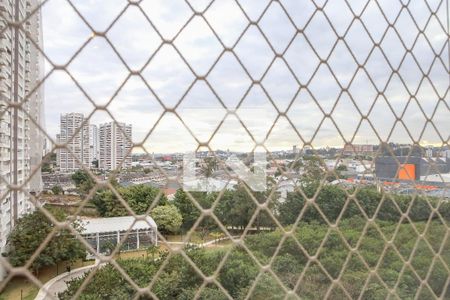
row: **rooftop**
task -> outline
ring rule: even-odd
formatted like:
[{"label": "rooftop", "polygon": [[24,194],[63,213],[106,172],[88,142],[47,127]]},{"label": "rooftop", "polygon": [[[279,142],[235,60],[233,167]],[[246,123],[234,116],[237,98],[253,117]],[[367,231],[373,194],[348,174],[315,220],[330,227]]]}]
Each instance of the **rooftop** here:
[{"label": "rooftop", "polygon": [[82,219],[81,222],[84,229],[81,234],[92,234],[104,232],[108,232],[127,231],[132,225],[132,229],[140,229],[157,228],[155,221],[149,216],[146,217],[146,221],[142,220],[136,221],[133,216],[126,216],[122,217],[98,218],[86,219]]}]

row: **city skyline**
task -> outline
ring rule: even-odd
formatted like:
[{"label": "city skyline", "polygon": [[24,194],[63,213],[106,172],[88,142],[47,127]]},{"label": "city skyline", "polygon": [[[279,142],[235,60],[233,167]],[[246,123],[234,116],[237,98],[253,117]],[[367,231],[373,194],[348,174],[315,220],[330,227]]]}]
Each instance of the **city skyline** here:
[{"label": "city skyline", "polygon": [[[286,151],[292,150],[294,146],[298,151],[311,149],[320,150],[329,148],[344,149],[348,147],[353,147],[369,145],[372,146],[377,146],[387,142],[381,141],[382,142],[369,143],[368,139],[365,140],[361,139],[356,142],[342,142],[342,144],[313,146],[307,143],[290,145],[287,140],[284,140],[282,145],[273,150],[273,152]],[[112,121],[93,124],[85,117],[85,121],[89,126],[89,137],[90,157],[96,157],[99,155],[98,134],[99,127],[103,125],[115,123],[119,125],[125,123]],[[194,150],[194,148],[182,151],[175,149],[160,152],[156,151],[149,152],[147,148],[144,152],[139,145],[135,144],[132,148],[131,154],[163,154],[186,153],[194,151],[203,152],[211,151],[206,147],[201,146]],[[237,148],[233,148],[232,152],[242,153],[247,152],[258,152],[265,151],[262,146],[256,145],[249,138],[247,147]],[[440,143],[433,143],[422,139],[418,145],[424,148],[439,148],[446,149],[450,146]],[[214,151],[230,151],[230,148],[222,141],[221,147],[211,147],[215,144],[210,144],[211,150]],[[392,144],[408,146],[412,146],[417,144],[411,143],[403,143],[395,140],[391,140],[387,144],[393,143]],[[61,117],[68,114],[81,114],[76,112],[72,112],[68,113],[61,113]],[[55,137],[55,141],[58,141],[58,136],[61,134],[57,133]],[[94,137],[93,130],[97,131],[96,138]],[[254,109],[250,111],[258,111],[258,109]],[[132,135],[130,141],[134,140]],[[171,135],[165,138],[170,139]],[[119,131],[124,132],[124,129]],[[97,138],[97,144],[95,141]],[[52,149],[46,149],[47,151]]]},{"label": "city skyline", "polygon": [[[184,1],[143,1],[140,6],[150,17],[156,29],[152,28],[138,7],[131,5],[123,13],[127,1],[113,1],[101,5],[91,1],[81,1],[74,4],[93,29],[102,33],[121,11],[120,17],[106,34],[115,51],[102,36],[95,35],[66,1],[55,0],[44,4],[45,52],[54,63],[65,64],[84,42],[89,42],[66,68],[96,104],[103,105],[115,95],[108,109],[117,121],[133,124],[135,143],[141,143],[164,112],[163,103],[170,110],[190,88],[176,111],[201,142],[207,142],[227,108],[231,111],[242,98],[242,108],[259,110],[261,118],[243,124],[261,141],[274,124],[272,133],[264,144],[271,150],[287,148],[302,142],[293,127],[309,142],[314,135],[312,143],[315,147],[343,145],[339,130],[348,142],[355,134],[355,143],[380,143],[377,133],[382,141],[408,143],[421,138],[421,143],[437,145],[448,141],[450,122],[448,118],[448,61],[439,58],[449,55],[443,25],[446,15],[443,7],[434,2],[416,4],[405,9],[395,1],[379,1],[383,11],[371,1],[366,7],[351,3],[354,14],[362,13],[361,21],[353,21],[350,7],[337,9],[340,1],[331,1],[320,11],[314,12],[310,2],[281,1],[282,7],[275,1],[266,10],[267,1],[239,1],[247,16],[232,1],[216,1],[206,10],[205,19],[195,16],[175,39],[173,44],[164,44],[158,49],[162,40],[157,31],[167,40],[171,40],[194,13]],[[57,131],[57,119],[62,110],[79,111],[88,116],[95,108],[64,71],[54,71],[45,81],[46,96],[47,130],[52,137]],[[143,142],[148,152],[181,151],[191,150],[198,146],[180,120],[170,112],[165,112],[151,136]],[[243,126],[231,118],[219,130],[210,144],[211,148],[247,149],[254,145]],[[105,112],[96,111],[91,117],[92,124],[113,121]],[[132,70],[139,70],[151,59],[141,73],[145,82],[138,76],[132,76],[125,82],[129,72],[117,52]],[[191,86],[196,76],[203,76],[217,59],[217,64],[206,77],[207,83],[201,79]],[[258,27],[252,25],[246,29],[247,17],[256,21],[264,11]],[[214,109],[217,114],[214,120],[207,114],[192,111]],[[203,10],[208,4],[190,1],[194,9]],[[286,114],[292,124],[283,116],[277,119],[279,112],[283,113],[295,98]],[[358,128],[361,117],[354,100],[363,115],[370,113]],[[286,6],[294,17],[290,19],[283,10]],[[234,47],[232,52],[223,51],[222,43],[227,47]],[[192,72],[177,52],[181,53],[191,67]],[[390,28],[382,13],[395,25]],[[300,28],[308,24],[303,31],[297,32],[293,24]],[[432,16],[428,7],[437,10],[436,16]],[[332,111],[332,120],[324,117]],[[267,74],[261,79],[265,69],[270,66]],[[284,55],[277,58],[273,50]],[[425,122],[431,117],[435,125]],[[244,29],[243,37],[234,45]],[[421,83],[423,73],[429,74]],[[346,36],[341,41],[336,34]],[[366,32],[363,25],[367,25],[370,30]],[[209,27],[217,33],[220,42]],[[46,72],[51,71],[47,61]],[[60,14],[66,17],[61,21]]]}]

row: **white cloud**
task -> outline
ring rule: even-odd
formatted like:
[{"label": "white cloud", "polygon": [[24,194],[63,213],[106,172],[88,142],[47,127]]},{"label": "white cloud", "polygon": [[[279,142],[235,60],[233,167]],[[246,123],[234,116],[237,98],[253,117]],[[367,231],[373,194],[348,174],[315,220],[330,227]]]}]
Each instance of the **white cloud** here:
[{"label": "white cloud", "polygon": [[[310,97],[311,92],[327,114],[331,111],[346,140],[355,136],[357,141],[380,142],[367,120],[357,129],[361,117],[345,92],[336,106],[337,97],[343,92],[331,71],[345,90],[352,83],[349,92],[358,104],[363,104],[363,112],[383,139],[394,141],[408,140],[398,123],[389,137],[396,120],[387,102],[400,118],[409,100],[417,93],[417,100],[444,140],[449,138],[449,103],[439,99],[448,96],[448,53],[446,49],[447,35],[437,17],[445,16],[441,10],[426,24],[432,13],[418,1],[412,1],[407,5],[424,34],[413,43],[418,32],[402,7],[396,1],[378,0],[389,22],[393,22],[400,12],[402,17],[383,35],[386,23],[377,6],[369,5],[360,18],[368,30],[368,35],[359,21],[348,27],[352,18],[351,10],[337,11],[343,1],[329,0],[322,11],[315,11],[311,0],[283,0],[270,6],[261,17],[269,2],[260,0],[239,0],[246,17],[232,1],[215,1],[203,15],[226,45],[230,48],[247,25],[247,17],[257,22],[277,52],[283,52],[291,39],[296,35],[295,40],[282,56],[301,84],[307,84],[293,104],[289,105],[299,87],[287,68],[279,57],[270,71],[265,73],[275,54],[256,25],[250,26],[232,53],[224,53],[211,73],[206,74],[224,49],[205,21],[183,1],[144,0],[137,6],[123,0],[105,1],[85,0],[73,2],[75,6],[96,31],[106,30],[122,10],[127,9],[107,34],[119,53],[133,69],[140,69],[165,39],[175,39],[172,45],[162,45],[142,73],[145,83],[137,76],[132,76],[118,93],[108,109],[117,121],[131,123],[134,129],[134,141],[141,142],[165,110],[157,98],[168,108],[175,108],[183,96],[187,99],[176,109],[206,108],[211,101],[221,108],[216,95],[232,110],[243,98],[242,108],[257,108],[265,113],[247,112],[242,118],[246,126],[258,140],[263,140],[272,126],[267,144],[272,149],[289,148],[294,144],[300,145],[301,141],[284,116],[273,126],[277,112],[259,85],[255,85],[250,90],[251,80],[238,62],[237,57],[254,80],[258,80],[281,110],[291,107],[287,115],[300,134],[310,140],[324,116]],[[103,37],[94,37],[69,66],[68,70],[96,104],[105,104],[115,93],[130,73]],[[50,0],[43,8],[44,51],[54,63],[65,64],[93,33],[65,0]],[[59,114],[67,112],[82,112],[88,115],[94,108],[79,89],[63,71],[57,71],[45,83],[47,131],[53,136],[58,132]],[[151,152],[170,152],[198,146],[179,120],[171,114],[166,114],[145,144]],[[250,148],[254,146],[242,126],[234,121],[227,121],[222,126],[211,145],[224,148]],[[220,116],[200,111],[184,115],[186,123],[205,140],[210,136],[200,133],[203,127],[207,133]],[[330,120],[323,123],[313,142],[317,146],[338,145],[343,140]],[[422,113],[418,106],[411,106],[404,117],[416,137],[423,130]],[[428,126],[421,137],[423,141],[439,142],[440,136]],[[206,77],[214,92],[203,82],[195,84],[191,91],[187,93],[196,78],[193,72]],[[189,1],[194,10],[203,11],[211,1]],[[96,112],[90,122],[98,123],[109,119],[107,113]],[[328,21],[332,23],[339,35],[348,34],[334,47],[337,37]],[[358,15],[364,8],[351,1],[351,9]],[[363,66],[375,85],[370,82],[362,69],[358,70],[354,58]],[[413,53],[403,60],[406,51],[403,42]],[[280,4],[287,10],[294,24],[285,16]],[[382,39],[380,48],[375,48],[370,36],[378,43]],[[429,79],[422,80],[422,70],[429,73]],[[154,27],[149,24],[140,9],[148,16]],[[318,54],[329,66],[320,64]],[[398,37],[397,32],[413,34]],[[182,60],[178,50],[192,69]],[[48,73],[51,64],[46,63]],[[147,83],[156,95],[147,88]],[[399,68],[399,74],[392,74]]]}]

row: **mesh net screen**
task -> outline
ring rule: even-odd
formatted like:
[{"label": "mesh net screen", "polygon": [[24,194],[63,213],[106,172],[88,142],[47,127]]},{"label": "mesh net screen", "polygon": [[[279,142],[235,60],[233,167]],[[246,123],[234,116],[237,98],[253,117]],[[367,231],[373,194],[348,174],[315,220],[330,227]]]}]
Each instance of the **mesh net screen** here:
[{"label": "mesh net screen", "polygon": [[[27,14],[16,14],[14,19],[7,8],[18,1],[1,1],[2,37],[13,33],[27,41],[27,45],[41,58],[42,79],[32,82],[25,92],[12,87],[3,92],[2,118],[29,119],[26,126],[36,128],[31,140],[38,136],[48,139],[51,149],[41,162],[16,183],[1,173],[3,212],[6,199],[23,199],[41,214],[33,222],[49,223],[45,238],[37,243],[27,239],[32,233],[17,235],[34,253],[15,262],[6,256],[0,258],[7,275],[0,284],[0,289],[13,300],[30,289],[39,290],[38,299],[450,299],[450,256],[449,222],[449,1],[400,0],[21,1]],[[91,168],[74,145],[89,134],[89,123],[110,121],[117,125],[99,130],[117,131],[115,138],[127,158],[101,166],[111,168],[110,173]],[[88,176],[73,188],[76,194],[60,196],[30,190],[29,185],[41,175],[41,168],[48,167],[53,155],[66,155]],[[85,112],[80,124],[58,141],[48,126],[32,111],[31,102],[44,85],[47,119],[66,112],[66,99],[75,97],[79,104],[72,111]],[[229,159],[235,157],[246,169],[264,170],[264,189],[259,190],[238,176]],[[82,222],[93,216],[130,218],[112,219],[99,234],[82,230],[93,227]],[[44,181],[51,181],[50,187],[74,184],[71,175],[56,175],[43,169]],[[45,257],[71,251],[62,248],[82,249],[88,259],[67,262],[78,253],[75,249],[56,266]],[[201,179],[186,188],[186,152],[192,151],[193,174]],[[39,22],[55,26],[38,38],[29,26],[38,15]],[[67,290],[53,283],[50,278],[62,273],[69,282]],[[256,166],[256,153],[266,153],[263,166]],[[26,281],[24,291],[14,293],[14,284]],[[143,157],[149,163],[143,168],[134,163]],[[138,183],[151,182],[153,187],[140,189]],[[122,123],[132,124],[133,136]],[[2,57],[13,53],[1,50]],[[63,218],[55,207],[65,211]]]}]

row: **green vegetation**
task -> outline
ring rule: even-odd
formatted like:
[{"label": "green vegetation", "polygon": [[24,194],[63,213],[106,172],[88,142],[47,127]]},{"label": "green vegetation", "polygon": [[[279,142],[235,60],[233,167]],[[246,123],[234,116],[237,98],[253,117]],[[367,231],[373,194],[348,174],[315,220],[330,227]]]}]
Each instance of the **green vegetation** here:
[{"label": "green vegetation", "polygon": [[[201,215],[202,210],[213,209],[214,216],[228,229],[240,232],[248,225],[258,233],[246,236],[243,246],[229,246],[219,249],[184,249],[187,255],[203,274],[198,273],[182,255],[176,254],[168,258],[167,254],[155,248],[148,249],[146,257],[116,260],[136,284],[144,288],[151,282],[165,260],[169,260],[157,277],[151,291],[160,299],[190,299],[195,296],[205,276],[212,276],[226,253],[231,251],[216,278],[228,295],[213,283],[208,284],[201,290],[200,299],[226,299],[230,296],[235,299],[243,299],[251,292],[250,299],[286,299],[286,290],[293,290],[301,299],[322,299],[327,295],[332,299],[358,298],[365,299],[386,299],[394,288],[397,297],[403,299],[428,299],[437,296],[450,300],[450,288],[446,286],[450,264],[450,240],[447,235],[450,221],[450,203],[420,196],[391,195],[369,186],[345,191],[342,187],[329,184],[320,185],[320,179],[334,180],[336,176],[324,172],[319,160],[310,158],[289,167],[302,168],[303,174],[299,185],[303,191],[289,193],[283,202],[277,194],[249,192],[245,186],[237,186],[235,190],[227,190],[222,193],[185,192],[178,190],[173,201],[168,201],[159,190],[148,186],[116,187],[120,195],[137,214],[150,213],[163,233],[186,232],[196,224],[196,234],[203,240],[208,236],[219,236],[221,229],[213,217]],[[112,295],[119,299],[134,298],[136,291],[114,266],[107,265],[96,273],[83,291],[81,299],[106,299]],[[117,216],[129,214],[110,190],[97,191],[93,201],[101,216]],[[67,290],[59,295],[61,299],[71,299],[85,278],[71,280]],[[274,218],[287,230],[293,229],[292,235],[284,236],[283,230],[277,227]],[[263,271],[262,266],[270,266],[271,272]],[[258,210],[258,204],[266,204],[262,210]],[[149,294],[138,299],[152,299]],[[270,230],[260,234],[261,229]],[[160,259],[154,260],[155,253]]]},{"label": "green vegetation", "polygon": [[[0,300],[17,300],[15,299],[31,300],[35,299],[39,291],[39,287],[37,286],[26,277],[16,276],[9,281],[4,289],[0,293]],[[44,284],[59,274],[66,271],[66,267],[69,265],[74,269],[91,265],[95,262],[92,260],[84,261],[86,260],[78,260],[74,262],[64,262],[58,263],[58,266],[45,267],[39,270],[39,273],[35,275],[39,281]]]},{"label": "green vegetation", "polygon": [[42,162],[41,171],[45,173],[53,173],[54,171],[52,166],[56,164],[56,160],[57,158],[56,153],[54,153],[52,152],[43,157]]},{"label": "green vegetation", "polygon": [[180,213],[176,207],[172,205],[161,205],[156,207],[151,211],[151,215],[155,222],[158,226],[158,231],[165,234],[170,233],[177,233],[182,223],[182,217]]},{"label": "green vegetation", "polygon": [[80,169],[81,170],[78,170],[71,176],[72,180],[77,188],[80,195],[80,196],[85,197],[95,185],[95,182],[91,176],[84,170]]},{"label": "green vegetation", "polygon": [[324,178],[330,182],[338,178],[343,178],[341,172],[346,170],[346,168],[342,166],[337,167],[333,172],[327,172],[327,167],[322,159],[317,156],[308,155],[301,158],[302,159],[298,158],[291,162],[287,165],[283,165],[279,166],[277,172],[276,170],[275,176],[280,176],[284,172],[291,170],[301,174],[300,179],[304,182],[308,182],[319,181]]},{"label": "green vegetation", "polygon": [[64,191],[62,187],[58,185],[54,185],[56,186],[53,186],[51,190],[54,195],[59,195],[64,194]]},{"label": "green vegetation", "polygon": [[[275,206],[275,201],[267,199],[268,194],[261,192],[252,192],[252,197],[249,193],[243,186],[239,186],[234,190],[228,190],[221,194],[217,193],[191,192],[190,194],[202,209],[207,209],[211,208],[214,202],[220,197],[214,210],[214,213],[224,226],[226,226],[243,229],[250,221],[256,210],[256,202],[261,203],[268,201],[268,205],[269,209],[273,210]],[[189,230],[200,216],[200,211],[185,191],[178,190],[176,194],[173,203],[179,210],[183,219],[182,229],[186,231]],[[262,227],[273,227],[273,223],[266,212],[260,212],[256,217],[252,225],[257,228]],[[211,217],[202,219],[197,228],[199,231],[211,231],[217,229],[218,225]],[[276,198],[275,194],[272,198]]]},{"label": "green vegetation", "polygon": [[[116,186],[116,190],[127,203],[130,208],[137,214],[147,214],[152,203],[160,196],[158,200],[159,205],[167,205],[167,198],[159,189],[146,185],[131,185],[133,186],[126,187]],[[100,216],[105,217],[124,216],[129,214],[128,210],[123,205],[114,193],[110,190],[105,189],[97,191],[92,200],[92,202],[95,206]]]},{"label": "green vegetation", "polygon": [[[41,211],[37,210],[20,218],[8,238],[7,242],[10,250],[2,255],[7,257],[10,263],[14,266],[21,266],[25,265],[35,252],[45,240],[47,236],[51,236],[51,238],[43,249],[33,261],[31,267],[34,272],[44,267],[53,266],[62,261],[73,261],[85,257],[87,251],[77,239],[73,238],[73,234],[68,229],[60,229],[56,230],[54,225]],[[59,209],[51,209],[50,212],[57,220],[62,221],[66,219],[66,215]],[[79,224],[75,222],[71,225],[77,230],[81,230]]]},{"label": "green vegetation", "polygon": [[200,167],[201,169],[201,171],[205,177],[211,177],[218,167],[218,162],[216,158],[212,157],[206,157]]},{"label": "green vegetation", "polygon": [[[284,299],[286,289],[294,289],[301,274],[304,274],[295,292],[303,299],[322,299],[331,287],[330,295],[332,299],[346,299],[343,287],[352,298],[358,298],[362,292],[362,299],[384,299],[392,288],[398,283],[396,293],[402,299],[413,299],[420,286],[420,282],[429,274],[428,283],[431,290],[426,287],[420,292],[419,299],[428,299],[431,293],[438,295],[445,293],[444,299],[450,297],[450,289],[445,287],[448,274],[444,265],[450,266],[450,242],[435,237],[445,237],[446,227],[438,222],[431,223],[422,240],[415,231],[424,232],[425,223],[404,224],[400,225],[392,244],[387,246],[383,238],[391,238],[396,230],[396,226],[393,222],[379,221],[378,227],[370,225],[364,233],[365,220],[356,217],[347,219],[339,224],[340,233],[324,224],[302,222],[294,231],[294,236],[281,241],[283,234],[280,230],[248,236],[245,240],[245,244],[256,259],[255,261],[243,247],[207,250],[203,249],[193,249],[185,252],[206,277],[212,275],[227,251],[232,251],[218,274],[217,280],[234,299],[244,299],[253,284],[257,284],[250,299]],[[182,256],[177,254],[171,257],[159,275],[151,291],[160,299],[191,299],[203,282],[202,278]],[[80,299],[103,299],[109,295],[114,295],[120,299],[130,299],[137,293],[132,287],[112,265],[107,265],[97,272],[83,291]],[[150,257],[146,258],[117,260],[125,271],[141,288],[147,286],[168,255],[162,254],[163,260],[153,261]],[[208,284],[201,294],[201,299],[226,299],[223,291],[213,284]],[[82,283],[84,278],[71,280],[67,291],[59,295],[61,299],[70,299]],[[260,265],[270,264],[274,274],[265,271],[259,278]],[[432,263],[434,251],[438,251],[442,245],[442,260]],[[361,238],[361,243],[358,248],[359,255],[350,251],[350,247],[355,247]],[[332,280],[340,276],[340,284],[331,288]],[[403,260],[410,259],[411,264],[402,271]],[[307,264],[309,256],[317,255],[317,261]],[[377,277],[370,273],[378,265]],[[152,299],[143,295],[140,299]]]},{"label": "green vegetation", "polygon": [[[303,186],[304,195],[311,200],[317,192],[315,203],[326,218],[333,224],[342,212],[342,218],[345,219],[354,216],[363,216],[363,212],[369,218],[373,218],[384,221],[399,222],[402,214],[408,212],[408,217],[413,221],[427,221],[430,217],[434,219],[438,218],[438,214],[432,213],[432,209],[437,209],[439,213],[445,220],[450,221],[450,203],[446,202],[439,203],[438,199],[432,198],[425,198],[421,196],[397,195],[385,194],[377,191],[375,187],[363,187],[357,191],[353,190],[348,191],[349,194],[355,194],[355,199],[348,198],[346,193],[340,187],[331,185],[324,185],[317,194],[318,185],[317,182]],[[299,192],[289,193],[285,202],[278,204],[278,218],[283,225],[289,225],[294,223],[303,209],[302,221],[312,221],[325,222],[324,218],[315,207],[311,204],[305,207],[307,201],[303,195]],[[347,207],[345,205],[348,200]]]},{"label": "green vegetation", "polygon": [[[200,210],[195,206],[193,202],[183,190],[179,189],[176,193],[173,203],[178,209],[182,216],[182,223],[181,228],[185,231],[189,230],[194,224],[200,215]],[[190,192],[191,196],[195,199],[202,208],[209,208],[214,200],[212,194],[208,194],[201,192]]]}]

